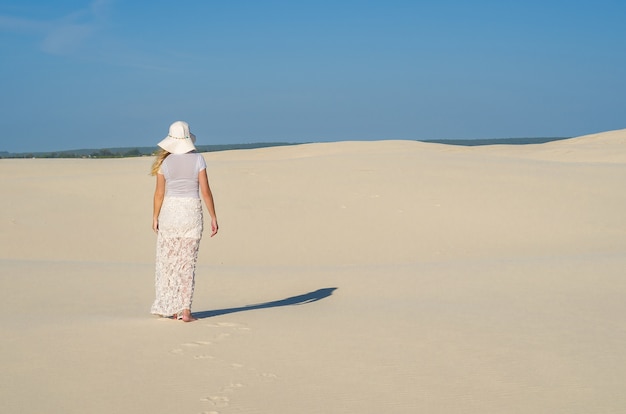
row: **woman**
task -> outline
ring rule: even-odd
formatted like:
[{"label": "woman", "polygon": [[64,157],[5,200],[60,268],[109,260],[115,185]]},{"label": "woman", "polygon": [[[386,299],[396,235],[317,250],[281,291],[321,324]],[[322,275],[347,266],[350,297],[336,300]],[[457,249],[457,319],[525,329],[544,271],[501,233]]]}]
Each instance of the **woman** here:
[{"label": "woman", "polygon": [[197,319],[190,314],[195,280],[195,270],[199,246],[203,228],[203,221],[201,195],[211,217],[211,238],[217,233],[218,227],[213,198],[206,172],[206,164],[202,155],[196,152],[194,135],[190,133],[188,123],[177,121],[170,125],[168,136],[159,143],[160,150],[152,167],[151,174],[156,176],[156,187],[154,195],[153,221],[152,228],[157,234],[155,285],[156,297],[151,309],[152,314],[190,322]]}]

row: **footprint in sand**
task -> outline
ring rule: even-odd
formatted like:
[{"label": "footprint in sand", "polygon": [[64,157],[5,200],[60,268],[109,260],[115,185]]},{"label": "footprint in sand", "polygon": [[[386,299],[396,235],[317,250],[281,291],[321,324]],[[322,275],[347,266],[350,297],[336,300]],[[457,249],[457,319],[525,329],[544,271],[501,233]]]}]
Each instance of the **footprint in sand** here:
[{"label": "footprint in sand", "polygon": [[201,398],[201,401],[210,403],[217,407],[224,407],[228,406],[230,401],[228,397],[224,396],[211,396],[207,397]]},{"label": "footprint in sand", "polygon": [[[193,341],[195,342],[190,342],[181,344],[182,347],[191,348],[205,346],[213,344],[209,341]],[[170,349],[170,353],[176,355],[184,355],[186,351],[182,348],[176,348],[171,350]]]},{"label": "footprint in sand", "polygon": [[211,324],[204,325],[210,328],[231,328],[237,330],[250,330],[250,328],[245,325],[237,323],[229,322],[217,322],[219,323]]},{"label": "footprint in sand", "polygon": [[224,394],[225,393],[233,393],[234,391],[243,387],[243,384],[239,383],[232,383],[220,389],[220,393]]},{"label": "footprint in sand", "polygon": [[236,327],[241,326],[241,325],[237,323],[227,322],[219,322],[217,325],[220,327]]},{"label": "footprint in sand", "polygon": [[188,343],[181,344],[184,346],[191,347],[195,347],[207,345],[209,345],[212,343],[209,341],[197,341]]},{"label": "footprint in sand", "polygon": [[[186,350],[195,348],[199,349],[203,346],[215,344],[230,337],[235,334],[250,330],[250,328],[242,324],[230,322],[214,322],[204,326],[217,330],[211,336],[212,341],[195,341],[181,344],[180,347],[175,349],[170,352],[176,355],[184,355]],[[230,405],[230,400],[225,394],[231,395],[244,386],[241,382],[233,382],[220,388],[216,395],[209,396],[201,398],[200,400],[211,404],[215,407],[226,407]],[[230,363],[222,360],[217,356],[206,354],[197,354],[192,357],[197,360],[215,360],[211,363],[219,362],[220,364],[225,363],[233,370],[245,370],[244,364],[234,362]],[[262,374],[264,378],[276,378],[275,374]],[[206,411],[201,414],[219,414],[219,411]],[[250,371],[257,371],[253,367]]]},{"label": "footprint in sand", "polygon": [[195,355],[194,358],[195,359],[201,360],[202,359],[214,359],[215,357],[211,355]]}]

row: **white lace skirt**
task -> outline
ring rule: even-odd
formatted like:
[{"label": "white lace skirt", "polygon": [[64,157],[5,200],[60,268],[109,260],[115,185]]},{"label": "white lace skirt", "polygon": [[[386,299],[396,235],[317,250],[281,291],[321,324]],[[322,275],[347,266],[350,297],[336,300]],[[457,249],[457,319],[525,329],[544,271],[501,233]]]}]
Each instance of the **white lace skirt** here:
[{"label": "white lace skirt", "polygon": [[195,280],[195,271],[200,240],[202,235],[203,224],[201,199],[191,198],[165,197],[159,215],[159,229],[157,237],[156,256],[155,288],[156,298],[151,309],[152,314],[168,317],[176,314],[181,318],[183,309],[191,309]]}]

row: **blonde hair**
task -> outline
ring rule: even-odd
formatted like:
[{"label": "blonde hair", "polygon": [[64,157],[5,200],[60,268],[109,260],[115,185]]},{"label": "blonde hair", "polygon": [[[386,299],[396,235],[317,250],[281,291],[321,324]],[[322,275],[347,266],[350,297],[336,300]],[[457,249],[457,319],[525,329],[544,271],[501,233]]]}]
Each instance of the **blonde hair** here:
[{"label": "blonde hair", "polygon": [[159,149],[155,154],[156,158],[152,165],[150,175],[154,176],[157,175],[162,163],[166,157],[170,155],[170,152],[167,151],[163,149]]}]

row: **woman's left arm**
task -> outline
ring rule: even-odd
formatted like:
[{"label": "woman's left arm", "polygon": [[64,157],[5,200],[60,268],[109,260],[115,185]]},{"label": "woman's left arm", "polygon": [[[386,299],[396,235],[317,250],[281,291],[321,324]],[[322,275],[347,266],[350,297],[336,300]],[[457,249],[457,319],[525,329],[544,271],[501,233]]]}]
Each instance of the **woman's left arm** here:
[{"label": "woman's left arm", "polygon": [[199,185],[201,194],[209,213],[211,217],[211,237],[217,234],[218,230],[217,216],[216,215],[213,196],[209,184],[206,169],[202,169],[198,174]]}]

